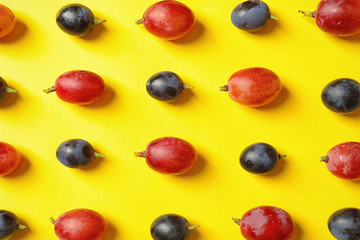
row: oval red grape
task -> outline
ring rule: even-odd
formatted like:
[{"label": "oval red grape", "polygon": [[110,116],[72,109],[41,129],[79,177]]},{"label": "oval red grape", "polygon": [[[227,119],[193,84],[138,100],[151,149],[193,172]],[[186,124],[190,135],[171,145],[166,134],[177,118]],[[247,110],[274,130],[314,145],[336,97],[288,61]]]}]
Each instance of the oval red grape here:
[{"label": "oval red grape", "polygon": [[0,142],[0,176],[6,175],[10,173],[16,169],[20,162],[21,158],[21,156],[19,152],[14,147],[9,144],[2,142]]},{"label": "oval red grape", "polygon": [[241,232],[245,239],[250,240],[287,240],[291,238],[294,228],[294,223],[292,217],[283,209],[271,206],[260,206],[249,210],[243,215],[241,219],[232,219],[240,226]]},{"label": "oval red grape", "polygon": [[14,28],[16,24],[16,19],[14,14],[9,8],[5,6],[0,4],[0,38],[6,36],[11,33]]},{"label": "oval red grape", "polygon": [[222,91],[227,91],[231,99],[243,105],[252,107],[256,107],[265,105],[269,103],[275,99],[278,95],[282,87],[281,82],[278,76],[272,71],[268,69],[264,68],[256,67],[251,68],[247,68],[236,72],[232,75],[228,81],[228,84],[220,88]]},{"label": "oval red grape", "polygon": [[331,34],[339,36],[349,36],[354,35],[360,33],[360,0],[321,0],[317,7],[316,14],[316,22],[320,29]]},{"label": "oval red grape", "polygon": [[184,140],[178,138],[172,137],[164,137],[153,140],[146,146],[146,151],[135,154],[138,156],[145,157],[148,166],[154,170],[161,173],[167,174],[171,174],[176,175],[184,173],[193,167],[196,161],[197,157],[197,153],[195,149],[191,144]]},{"label": "oval red grape", "polygon": [[191,9],[184,4],[180,2],[172,0],[164,0],[156,3],[147,8],[144,14],[142,19],[137,22],[139,23],[143,23],[148,32],[160,38],[168,40],[172,40],[177,39],[182,37],[191,31],[195,23],[195,16]]},{"label": "oval red grape", "polygon": [[53,220],[55,227],[55,233],[57,237],[61,240],[100,240],[105,234],[107,227],[105,219],[98,213],[92,210],[88,209],[75,209],[64,213],[59,216],[57,220]]},{"label": "oval red grape", "polygon": [[328,151],[327,156],[321,157],[321,161],[326,162],[327,169],[333,174],[338,177],[349,180],[360,180],[360,142],[346,142],[337,145],[332,148]]},{"label": "oval red grape", "polygon": [[91,103],[99,99],[103,92],[104,92],[105,86],[103,79],[95,73],[89,71],[79,70],[73,70],[65,73],[58,77],[55,83],[55,87],[43,90],[47,93],[51,92],[56,91],[57,96],[64,101],[69,103],[83,105]]},{"label": "oval red grape", "polygon": [[305,11],[300,10],[299,12],[303,13],[305,16],[309,16],[315,18],[317,26],[322,30],[333,35],[343,37],[351,36],[360,33],[360,0],[321,0],[318,5],[316,11],[311,12]]}]

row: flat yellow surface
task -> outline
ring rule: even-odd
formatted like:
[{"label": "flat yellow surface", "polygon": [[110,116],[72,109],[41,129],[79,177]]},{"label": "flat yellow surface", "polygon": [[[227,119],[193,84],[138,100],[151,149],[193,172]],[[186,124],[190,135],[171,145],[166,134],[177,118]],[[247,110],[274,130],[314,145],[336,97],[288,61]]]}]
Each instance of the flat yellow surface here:
[{"label": "flat yellow surface", "polygon": [[[5,0],[1,3],[12,9],[19,21],[15,30],[10,36],[0,39],[0,74],[10,86],[20,91],[18,95],[11,95],[0,103],[0,140],[14,145],[22,153],[22,163],[14,173],[0,179],[0,207],[15,212],[30,229],[17,234],[13,239],[32,240],[56,239],[49,217],[57,217],[65,211],[76,208],[90,208],[102,214],[110,224],[105,240],[138,240],[151,239],[149,231],[151,222],[159,215],[171,212],[183,215],[193,224],[202,225],[192,233],[191,240],[219,240],[242,239],[238,226],[231,221],[231,217],[240,217],[248,209],[261,205],[273,205],[284,209],[291,214],[296,224],[293,240],[306,240],[333,239],[327,228],[327,218],[338,208],[360,206],[359,183],[339,179],[330,174],[319,158],[335,145],[347,141],[360,141],[359,113],[344,116],[330,112],[323,105],[320,98],[321,89],[330,81],[342,77],[359,79],[360,37],[340,38],[331,36],[318,29],[313,19],[302,17],[297,10],[315,10],[318,1],[304,0],[285,1],[279,0],[267,0],[271,10],[281,21],[273,21],[264,29],[256,33],[248,33],[235,28],[230,21],[231,10],[241,1],[208,1],[183,0],[194,12],[198,20],[194,29],[189,35],[178,41],[167,41],[155,38],[135,22],[153,1],[137,0],[85,0],[80,2],[93,10],[97,18],[107,19],[107,23],[97,26],[85,39],[66,35],[55,24],[56,11],[70,1],[58,0],[49,1]],[[268,106],[257,108],[244,107],[230,99],[227,93],[218,90],[236,70],[255,66],[269,68],[278,74],[283,83],[283,89],[278,98]],[[198,151],[199,160],[189,173],[178,176],[168,176],[152,171],[141,158],[135,158],[133,152],[144,150],[148,142],[162,136],[180,137],[192,143]],[[54,94],[44,95],[42,89],[52,86],[59,75],[73,69],[90,70],[102,76],[108,89],[102,99],[88,106],[77,106],[63,102]],[[246,146],[260,141],[269,143],[287,156],[272,174],[260,177],[246,172],[239,166],[239,154]],[[71,138],[86,139],[100,152],[107,156],[102,160],[98,159],[89,167],[83,170],[66,168],[56,160],[55,151],[60,143]],[[195,87],[184,94],[178,102],[171,104],[157,101],[148,96],[145,87],[146,80],[155,73],[164,70],[176,72],[186,83]]]}]

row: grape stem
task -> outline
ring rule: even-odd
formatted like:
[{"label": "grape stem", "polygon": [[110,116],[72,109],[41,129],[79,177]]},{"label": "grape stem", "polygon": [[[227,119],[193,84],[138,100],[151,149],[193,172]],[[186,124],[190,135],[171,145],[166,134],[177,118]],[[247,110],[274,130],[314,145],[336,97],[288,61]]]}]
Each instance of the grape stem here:
[{"label": "grape stem", "polygon": [[232,219],[236,224],[240,226],[241,222],[241,219],[236,218],[232,218]]},{"label": "grape stem", "polygon": [[5,90],[5,92],[10,93],[16,93],[20,91],[7,87]]},{"label": "grape stem", "polygon": [[228,85],[225,85],[218,88],[220,89],[218,90],[223,91],[228,91]]},{"label": "grape stem", "polygon": [[139,25],[142,24],[143,24],[143,18],[140,19],[135,22],[135,23]]},{"label": "grape stem", "polygon": [[104,158],[105,156],[105,155],[95,152],[94,153],[94,157],[97,158]]},{"label": "grape stem", "polygon": [[269,18],[272,19],[279,21],[278,20],[280,19],[278,18],[274,15],[271,13],[270,12]]},{"label": "grape stem", "polygon": [[56,220],[52,217],[49,218],[49,219],[52,224],[55,224],[56,222]]},{"label": "grape stem", "polygon": [[287,155],[285,154],[278,154],[279,159],[281,159],[287,157]]},{"label": "grape stem", "polygon": [[136,152],[134,153],[136,157],[145,157],[146,155],[146,151],[141,151],[143,152]]},{"label": "grape stem", "polygon": [[27,226],[20,224],[18,225],[18,229],[23,230],[27,229]]},{"label": "grape stem", "polygon": [[55,86],[53,86],[51,87],[43,90],[43,91],[48,94],[52,92],[56,91]]},{"label": "grape stem", "polygon": [[189,231],[193,230],[199,227],[200,227],[200,225],[197,225],[193,226],[188,226],[187,229]]},{"label": "grape stem", "polygon": [[327,156],[322,156],[324,157],[320,157],[320,161],[323,162],[327,163],[329,161],[329,157]]},{"label": "grape stem", "polygon": [[107,21],[108,20],[103,19],[102,21],[102,19],[98,19],[94,18],[93,20],[93,24],[95,25],[103,23]]},{"label": "grape stem", "polygon": [[307,11],[299,10],[298,12],[303,14],[304,16],[311,17],[315,18],[316,16],[316,11],[311,12]]},{"label": "grape stem", "polygon": [[184,84],[183,83],[183,88],[186,89],[193,89],[194,87],[190,85]]}]

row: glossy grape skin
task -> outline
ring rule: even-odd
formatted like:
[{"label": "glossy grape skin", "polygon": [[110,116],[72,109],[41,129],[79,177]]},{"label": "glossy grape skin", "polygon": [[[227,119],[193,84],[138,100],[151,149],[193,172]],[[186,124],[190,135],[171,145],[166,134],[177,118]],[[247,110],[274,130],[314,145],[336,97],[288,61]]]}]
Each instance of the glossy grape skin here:
[{"label": "glossy grape skin", "polygon": [[9,88],[6,81],[1,77],[0,78],[0,101],[4,99],[7,95],[8,93],[13,92],[17,92],[19,91]]},{"label": "glossy grape skin", "polygon": [[228,84],[219,89],[223,91],[227,91],[231,99],[243,105],[253,107],[257,107],[265,105],[269,103],[275,99],[278,95],[282,87],[281,82],[278,76],[272,71],[268,69],[264,68],[256,67],[251,68],[247,68],[236,72],[232,75],[228,81]]},{"label": "glossy grape skin", "polygon": [[97,154],[91,144],[84,140],[80,139],[71,139],[64,142],[57,148],[56,152],[56,156],[60,163],[70,168],[82,168],[88,165],[92,162],[95,157],[103,157],[103,155]]},{"label": "glossy grape skin", "polygon": [[107,225],[105,219],[98,213],[92,210],[88,209],[75,209],[66,212],[62,214],[55,220],[51,219],[53,223],[56,236],[61,240],[101,240],[105,234],[107,229]]},{"label": "glossy grape skin", "polygon": [[243,215],[241,219],[233,219],[236,224],[240,225],[241,232],[244,238],[248,240],[288,240],[290,239],[294,229],[294,223],[290,215],[285,211],[283,209],[271,206],[260,206],[249,210]]},{"label": "glossy grape skin", "polygon": [[89,33],[92,29],[94,25],[105,21],[95,19],[93,12],[87,7],[83,5],[75,3],[77,4],[69,4],[63,7],[57,12],[56,17],[56,22],[59,28],[66,33],[75,36],[83,36]]},{"label": "glossy grape skin", "polygon": [[323,31],[336,36],[342,37],[346,37],[355,35],[360,33],[360,0],[321,0],[318,5],[316,11],[311,12],[299,10],[306,16],[315,18],[317,26]]},{"label": "glossy grape skin", "polygon": [[358,82],[352,79],[344,78],[340,78],[342,79],[337,79],[327,84],[322,91],[321,96],[322,101],[325,106],[330,110],[337,113],[351,113],[355,111],[359,108],[360,104],[360,86]]},{"label": "glossy grape skin", "polygon": [[266,174],[272,171],[276,167],[278,160],[285,156],[279,154],[274,147],[266,143],[254,143],[247,147],[243,150],[240,156],[240,163],[243,169],[251,173],[258,174]]},{"label": "glossy grape skin", "polygon": [[265,2],[256,0],[250,0],[241,3],[234,8],[231,14],[231,20],[234,26],[240,29],[247,31],[255,31],[259,30],[265,26],[268,22],[270,20],[271,16],[270,10],[268,6]]},{"label": "glossy grape skin", "polygon": [[18,218],[13,212],[6,210],[0,210],[0,239],[5,240],[12,238],[19,229],[26,229],[27,227],[21,224],[20,225],[20,220]]},{"label": "glossy grape skin", "polygon": [[66,72],[59,76],[55,82],[55,86],[44,90],[47,94],[48,93],[55,91],[58,97],[62,100],[66,102],[74,104],[83,105],[89,104],[94,102],[101,97],[105,89],[105,84],[103,80],[100,76],[95,73],[89,71],[79,70],[72,71]]},{"label": "glossy grape skin", "polygon": [[2,142],[0,142],[0,176],[3,176],[8,174],[12,172],[17,168],[20,163],[21,157],[20,153],[14,147],[9,144]]},{"label": "glossy grape skin", "polygon": [[139,24],[143,23],[148,32],[160,38],[168,40],[173,40],[178,39],[182,37],[191,31],[195,24],[195,16],[191,9],[184,4],[180,2],[172,0],[165,0],[156,3],[147,8],[144,14],[143,13],[143,18],[136,22]]},{"label": "glossy grape skin", "polygon": [[175,214],[166,214],[160,216],[153,221],[150,229],[151,235],[154,240],[185,240],[189,239],[191,231],[199,226],[191,226],[185,218],[179,215]]},{"label": "glossy grape skin", "polygon": [[1,4],[0,5],[0,38],[8,35],[12,32],[15,27],[16,23],[16,19],[14,13],[7,7]]},{"label": "glossy grape skin", "polygon": [[320,158],[321,161],[326,162],[326,166],[329,171],[336,176],[343,179],[352,180],[360,180],[360,142],[345,142],[335,146],[329,150],[326,156]]},{"label": "glossy grape skin", "polygon": [[328,228],[331,233],[336,239],[343,240],[359,240],[360,238],[360,209],[354,208],[344,208],[336,211],[329,217],[328,222]]},{"label": "glossy grape skin", "polygon": [[134,154],[139,157],[145,157],[147,165],[152,169],[160,173],[176,175],[184,173],[188,171],[195,164],[197,157],[197,153],[195,149],[191,144],[184,140],[178,138],[172,137],[164,137],[153,140],[146,146],[146,151],[137,153]]},{"label": "glossy grape skin", "polygon": [[320,29],[331,34],[344,37],[354,35],[360,33],[360,0],[321,0],[317,7],[316,14],[316,22]]},{"label": "glossy grape skin", "polygon": [[172,102],[179,98],[185,88],[191,88],[183,83],[182,79],[176,74],[172,72],[168,71],[162,71],[151,76],[148,80],[146,84],[146,88],[149,95],[154,98],[161,101],[168,102]]}]

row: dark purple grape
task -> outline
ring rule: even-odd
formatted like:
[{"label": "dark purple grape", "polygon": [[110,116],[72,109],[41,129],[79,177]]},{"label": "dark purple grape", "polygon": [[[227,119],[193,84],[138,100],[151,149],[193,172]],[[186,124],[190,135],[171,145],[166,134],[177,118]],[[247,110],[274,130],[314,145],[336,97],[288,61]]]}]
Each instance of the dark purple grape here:
[{"label": "dark purple grape", "polygon": [[56,156],[59,161],[64,165],[71,168],[81,168],[86,166],[91,163],[94,158],[99,157],[104,157],[104,155],[95,152],[94,148],[87,141],[80,139],[71,139],[64,142],[57,148],[56,152]]},{"label": "dark purple grape", "polygon": [[79,4],[70,4],[61,8],[58,12],[56,16],[56,20],[57,24],[61,30],[68,34],[76,36],[83,36],[90,32],[95,24],[101,23],[106,21],[104,20],[100,20],[95,18],[91,10],[87,7],[83,5]]},{"label": "dark purple grape", "polygon": [[0,78],[0,100],[4,99],[6,97],[7,93],[13,92],[17,92],[19,91],[9,88],[5,80],[1,77]]},{"label": "dark purple grape", "polygon": [[5,210],[0,210],[0,239],[9,239],[20,229],[26,229],[27,227],[21,224],[17,216],[13,213],[9,211]]},{"label": "dark purple grape", "polygon": [[354,208],[344,208],[334,212],[329,218],[328,221],[328,226],[329,230],[333,236],[337,239],[342,240],[359,240],[360,238],[360,209]]},{"label": "dark purple grape", "polygon": [[179,215],[175,214],[166,214],[160,216],[154,220],[151,226],[151,235],[154,240],[185,240],[189,239],[190,235],[190,231],[200,226],[191,226],[185,218]]},{"label": "dark purple grape", "polygon": [[192,86],[189,86],[183,83],[182,79],[176,74],[172,72],[168,71],[163,71],[152,75],[146,84],[146,88],[149,95],[154,98],[161,101],[170,102],[175,101],[182,93],[184,89],[193,88]]},{"label": "dark purple grape", "polygon": [[248,31],[256,31],[261,29],[267,24],[270,19],[279,20],[274,15],[270,13],[270,10],[268,6],[265,2],[256,0],[250,0],[241,3],[234,8],[231,15],[231,20],[234,26],[240,29]]},{"label": "dark purple grape", "polygon": [[330,110],[337,113],[351,113],[358,109],[360,105],[360,91],[359,86],[360,86],[358,82],[352,79],[346,78],[340,78],[342,79],[337,79],[327,84],[322,91],[321,96],[322,101],[325,106]]},{"label": "dark purple grape", "polygon": [[240,156],[240,163],[243,168],[247,171],[251,173],[260,174],[264,174],[268,173],[273,170],[276,166],[280,158],[286,157],[286,155],[282,155],[277,152],[275,148],[270,145],[266,143],[254,143],[247,147],[243,150]]}]

